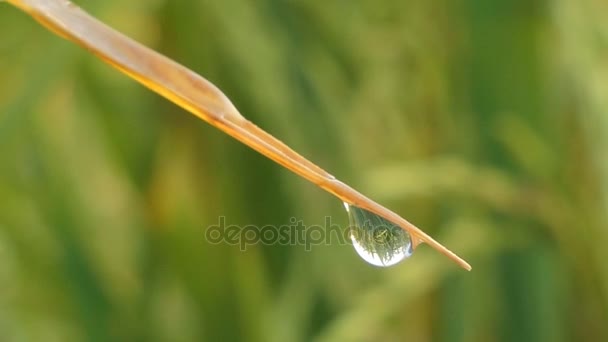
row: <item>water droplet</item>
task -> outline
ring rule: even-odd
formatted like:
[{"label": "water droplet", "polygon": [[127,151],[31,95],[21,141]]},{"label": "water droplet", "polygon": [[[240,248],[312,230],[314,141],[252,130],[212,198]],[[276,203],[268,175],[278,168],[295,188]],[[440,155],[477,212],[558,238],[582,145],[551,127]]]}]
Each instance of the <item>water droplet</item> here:
[{"label": "water droplet", "polygon": [[411,256],[414,248],[410,234],[406,231],[393,223],[371,212],[361,208],[344,203],[345,208],[349,215],[350,225],[350,236],[354,247],[358,254],[367,262],[373,265],[384,267],[391,266]]}]

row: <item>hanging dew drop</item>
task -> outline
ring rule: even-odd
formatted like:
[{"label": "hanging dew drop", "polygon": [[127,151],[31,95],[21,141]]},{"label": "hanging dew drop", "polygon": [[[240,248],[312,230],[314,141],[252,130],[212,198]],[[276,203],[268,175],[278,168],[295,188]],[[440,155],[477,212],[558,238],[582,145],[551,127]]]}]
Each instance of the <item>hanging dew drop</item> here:
[{"label": "hanging dew drop", "polygon": [[375,266],[386,267],[394,265],[407,258],[413,254],[413,248],[412,239],[409,233],[403,229],[389,221],[373,213],[361,208],[344,203],[344,205],[349,216],[350,226],[350,238],[357,253],[367,262]]}]

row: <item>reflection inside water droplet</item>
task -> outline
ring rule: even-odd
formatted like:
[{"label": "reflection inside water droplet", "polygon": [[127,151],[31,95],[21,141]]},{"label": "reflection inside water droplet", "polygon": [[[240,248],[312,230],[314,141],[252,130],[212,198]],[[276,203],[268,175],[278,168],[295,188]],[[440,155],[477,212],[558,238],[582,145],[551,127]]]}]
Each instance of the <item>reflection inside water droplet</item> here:
[{"label": "reflection inside water droplet", "polygon": [[350,225],[350,236],[354,247],[357,252],[364,260],[373,265],[384,267],[391,266],[411,256],[413,252],[413,248],[411,236],[408,232],[391,222],[373,213],[361,208],[344,203],[344,205],[349,215]]}]

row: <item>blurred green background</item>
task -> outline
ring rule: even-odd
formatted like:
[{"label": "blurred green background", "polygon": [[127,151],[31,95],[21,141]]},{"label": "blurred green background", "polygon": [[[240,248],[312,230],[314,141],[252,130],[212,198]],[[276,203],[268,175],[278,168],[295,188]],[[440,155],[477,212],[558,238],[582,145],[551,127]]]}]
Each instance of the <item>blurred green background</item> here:
[{"label": "blurred green background", "polygon": [[594,0],[329,1],[235,0],[215,1],[83,0],[76,3],[114,27],[195,70],[223,89],[244,115],[344,181],[420,226],[474,265],[467,273],[425,245],[410,259],[392,268],[377,268],[364,263],[349,245],[334,243],[313,245],[308,252],[304,245],[255,244],[242,252],[238,246],[208,242],[204,232],[223,216],[229,225],[286,225],[293,217],[307,225],[322,225],[328,215],[335,224],[347,227],[348,219],[339,201],[118,73],[77,46],[56,37],[7,3],[0,6],[0,227],[0,341],[608,341],[608,79],[608,3]]}]

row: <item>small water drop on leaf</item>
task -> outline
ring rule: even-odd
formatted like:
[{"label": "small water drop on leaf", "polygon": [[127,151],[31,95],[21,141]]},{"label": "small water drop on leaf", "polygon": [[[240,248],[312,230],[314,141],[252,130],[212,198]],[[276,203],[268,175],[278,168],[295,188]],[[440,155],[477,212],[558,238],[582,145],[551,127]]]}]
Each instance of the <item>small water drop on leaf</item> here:
[{"label": "small water drop on leaf", "polygon": [[350,238],[357,253],[367,262],[375,266],[386,267],[394,265],[411,256],[413,253],[414,248],[410,234],[405,230],[391,222],[371,212],[361,208],[344,203],[345,208],[348,213],[350,222]]}]

